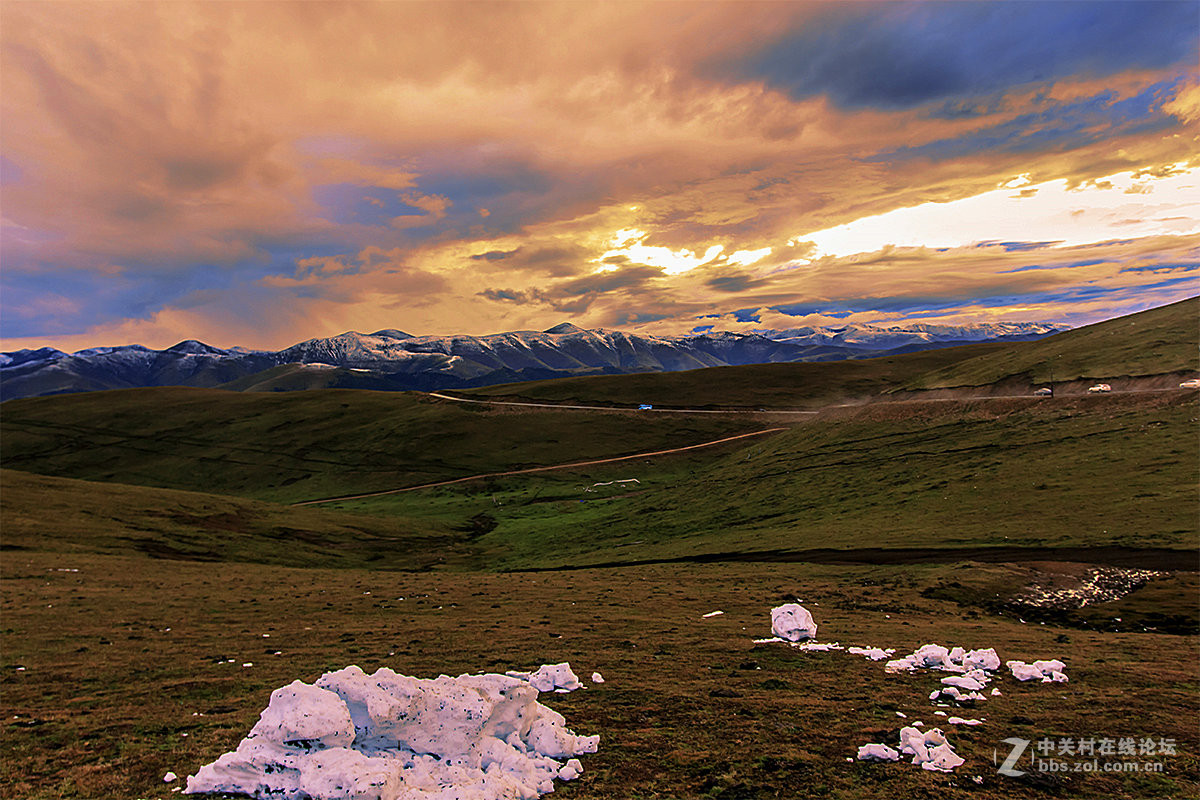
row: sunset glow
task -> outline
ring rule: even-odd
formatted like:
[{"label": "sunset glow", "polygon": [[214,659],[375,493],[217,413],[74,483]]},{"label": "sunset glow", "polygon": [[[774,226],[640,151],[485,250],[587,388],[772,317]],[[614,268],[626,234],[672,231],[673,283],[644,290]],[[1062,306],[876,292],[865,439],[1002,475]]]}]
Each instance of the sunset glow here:
[{"label": "sunset glow", "polygon": [[0,187],[2,193],[0,346],[76,348],[137,342],[158,348],[192,337],[220,346],[275,348],[348,330],[396,328],[420,334],[482,334],[558,323],[679,334],[703,324],[742,330],[839,321],[1038,321],[1084,324],[1200,293],[1200,81],[1197,46],[1200,6],[1190,0],[931,3],[456,3],[44,3],[16,0],[0,5]]}]

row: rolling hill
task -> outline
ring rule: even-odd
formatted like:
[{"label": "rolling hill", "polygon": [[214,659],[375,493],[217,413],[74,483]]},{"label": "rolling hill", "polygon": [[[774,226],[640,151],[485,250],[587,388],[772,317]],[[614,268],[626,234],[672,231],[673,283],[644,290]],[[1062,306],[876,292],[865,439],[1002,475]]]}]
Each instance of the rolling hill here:
[{"label": "rolling hill", "polygon": [[1200,370],[1200,296],[1187,300],[1064,332],[1036,341],[1018,343],[932,370],[907,382],[905,389],[927,389],[987,385],[1015,379],[1044,384],[1053,381],[1090,381],[1170,374],[1186,374],[1191,377]]},{"label": "rolling hill", "polygon": [[285,502],[393,488],[487,472],[635,453],[698,443],[769,426],[751,417],[727,418],[502,409],[448,402],[417,394],[331,390],[263,394],[165,387],[32,398],[6,402],[0,422],[0,457],[7,468],[63,477],[209,492]]},{"label": "rolling hill", "polygon": [[320,564],[328,567],[418,570],[470,564],[465,537],[444,525],[392,516],[384,517],[297,508],[213,494],[59,478],[0,469],[4,498],[4,549],[10,557],[21,551],[53,552],[69,556],[79,554],[138,555],[170,560],[254,563],[298,567]]}]

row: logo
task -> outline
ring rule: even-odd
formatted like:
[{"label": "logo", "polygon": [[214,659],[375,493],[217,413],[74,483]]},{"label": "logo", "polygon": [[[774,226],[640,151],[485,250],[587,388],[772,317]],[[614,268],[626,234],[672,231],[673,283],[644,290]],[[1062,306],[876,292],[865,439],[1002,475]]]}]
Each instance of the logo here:
[{"label": "logo", "polygon": [[[1024,771],[1013,769],[1017,762],[1031,742],[1030,740],[1014,737],[1003,739],[1002,743],[1012,745],[1012,750],[998,768],[999,774],[1011,777],[1019,777],[1026,774]],[[998,751],[993,751],[993,762],[996,763],[998,759]]]}]

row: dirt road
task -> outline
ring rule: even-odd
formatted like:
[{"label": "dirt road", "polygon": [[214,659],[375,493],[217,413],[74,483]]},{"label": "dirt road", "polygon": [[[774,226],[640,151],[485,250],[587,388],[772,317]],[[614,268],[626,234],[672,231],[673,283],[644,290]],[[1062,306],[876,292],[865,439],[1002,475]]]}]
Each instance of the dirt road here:
[{"label": "dirt road", "polygon": [[785,430],[786,428],[776,427],[682,447],[609,458],[507,471],[480,474],[454,479],[407,487],[346,496],[339,496],[292,503],[291,506],[305,506],[339,501],[361,499],[394,494],[488,478],[525,474],[582,467],[671,454],[705,448],[725,443]]},{"label": "dirt road", "polygon": [[[622,412],[638,411],[639,409],[625,407],[574,405],[493,400],[480,400],[457,397],[429,391],[428,396],[450,401],[477,404],[558,409]],[[683,409],[652,408],[639,411],[645,413],[722,414],[776,414],[813,415],[820,412],[809,410],[765,410],[761,411],[743,410]]]}]

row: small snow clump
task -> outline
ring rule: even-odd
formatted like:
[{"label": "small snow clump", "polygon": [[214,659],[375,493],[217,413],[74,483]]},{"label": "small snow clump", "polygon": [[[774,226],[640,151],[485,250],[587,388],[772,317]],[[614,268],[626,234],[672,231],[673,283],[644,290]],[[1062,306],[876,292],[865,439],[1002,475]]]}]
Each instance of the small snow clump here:
[{"label": "small snow clump", "polygon": [[531,673],[512,671],[508,671],[505,675],[527,682],[540,692],[556,691],[561,693],[573,691],[583,687],[578,678],[571,669],[568,661],[557,664],[548,664]]},{"label": "small snow clump", "polygon": [[913,763],[927,770],[949,772],[964,763],[964,759],[956,754],[940,729],[936,728],[925,732],[910,726],[902,729],[900,733],[901,753],[913,755]]},{"label": "small snow clump", "polygon": [[1056,659],[1052,660],[1039,660],[1030,664],[1017,660],[1011,660],[1006,663],[1015,678],[1021,681],[1025,681],[1039,679],[1043,682],[1068,682],[1068,677],[1064,674],[1065,665],[1062,661]]},{"label": "small snow clump", "polygon": [[792,603],[773,608],[771,613],[772,627],[772,632],[781,639],[793,642],[816,638],[817,626],[808,610],[798,604]]},{"label": "small snow clump", "polygon": [[869,743],[859,747],[857,754],[857,760],[890,761],[895,761],[899,760],[900,755],[898,751],[886,745],[877,743]]}]

